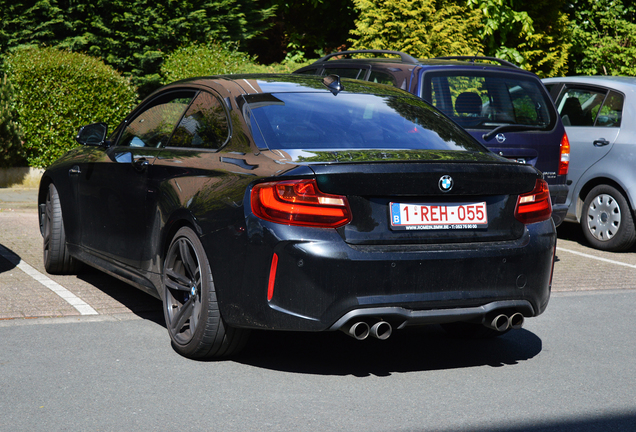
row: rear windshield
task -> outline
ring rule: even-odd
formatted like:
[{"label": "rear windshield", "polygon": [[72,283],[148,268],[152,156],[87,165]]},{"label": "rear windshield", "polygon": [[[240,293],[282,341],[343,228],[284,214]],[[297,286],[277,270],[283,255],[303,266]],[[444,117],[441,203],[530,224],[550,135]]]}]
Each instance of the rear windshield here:
[{"label": "rear windshield", "polygon": [[474,151],[482,152],[487,151],[479,143],[420,98],[340,92],[336,97],[330,93],[283,93],[250,95],[246,97],[247,106],[244,110],[258,148],[281,149],[418,149]]},{"label": "rear windshield", "polygon": [[553,127],[556,113],[551,108],[551,102],[540,81],[510,74],[506,76],[499,74],[456,74],[448,73],[427,74],[426,97],[432,104],[465,128],[491,129],[502,125],[515,124],[549,129]]}]

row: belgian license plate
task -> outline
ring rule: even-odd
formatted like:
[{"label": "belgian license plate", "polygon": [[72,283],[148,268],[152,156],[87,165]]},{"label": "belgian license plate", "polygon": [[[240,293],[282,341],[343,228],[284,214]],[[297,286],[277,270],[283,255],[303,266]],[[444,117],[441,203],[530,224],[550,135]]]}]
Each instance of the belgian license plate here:
[{"label": "belgian license plate", "polygon": [[450,204],[434,203],[418,204],[390,203],[391,228],[395,230],[447,230],[470,229],[486,228],[488,225],[487,208],[485,202],[472,202],[468,203],[454,203]]}]

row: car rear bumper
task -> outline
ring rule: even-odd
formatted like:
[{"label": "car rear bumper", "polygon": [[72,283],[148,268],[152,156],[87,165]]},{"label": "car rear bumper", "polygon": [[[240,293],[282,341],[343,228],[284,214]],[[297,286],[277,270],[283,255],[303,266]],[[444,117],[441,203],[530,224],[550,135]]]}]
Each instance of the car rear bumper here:
[{"label": "car rear bumper", "polygon": [[[351,316],[371,316],[394,321],[399,326],[474,320],[486,315],[494,308],[513,310],[527,316],[536,316],[543,312],[548,303],[556,237],[553,223],[549,220],[529,225],[521,238],[512,241],[486,242],[440,245],[353,246],[346,244],[335,230],[306,229],[269,224],[249,242],[245,271],[239,289],[219,286],[221,313],[228,324],[240,327],[311,331],[334,330]],[[274,253],[277,258],[273,265]]]},{"label": "car rear bumper", "polygon": [[568,206],[566,205],[567,197],[569,191],[569,187],[564,184],[549,184],[549,189],[552,202],[552,219],[557,227],[563,222],[566,216],[568,210]]}]

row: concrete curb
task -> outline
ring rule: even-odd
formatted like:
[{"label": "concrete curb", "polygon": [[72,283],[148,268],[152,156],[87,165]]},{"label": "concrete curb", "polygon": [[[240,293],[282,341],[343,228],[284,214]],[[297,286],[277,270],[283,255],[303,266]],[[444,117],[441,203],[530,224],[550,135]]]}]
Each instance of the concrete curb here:
[{"label": "concrete curb", "polygon": [[27,167],[18,167],[16,168],[0,168],[0,188],[37,188],[43,173],[44,173],[44,169],[31,168]]}]

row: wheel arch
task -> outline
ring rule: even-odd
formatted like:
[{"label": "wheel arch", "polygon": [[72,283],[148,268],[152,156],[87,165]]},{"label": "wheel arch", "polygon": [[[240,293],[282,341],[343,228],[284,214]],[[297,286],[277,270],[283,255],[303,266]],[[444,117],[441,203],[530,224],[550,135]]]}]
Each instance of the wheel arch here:
[{"label": "wheel arch", "polygon": [[50,184],[53,184],[53,179],[49,176],[45,174],[41,179],[39,186],[37,204],[38,202],[38,220],[40,233],[43,237],[44,234],[43,229],[43,213],[42,204],[45,204]]},{"label": "wheel arch", "polygon": [[577,221],[580,223],[583,210],[583,205],[591,190],[600,185],[607,185],[612,187],[619,191],[626,199],[630,207],[630,209],[634,214],[634,203],[624,187],[615,180],[608,177],[596,177],[587,181],[583,187],[581,188],[577,198],[576,213]]}]

